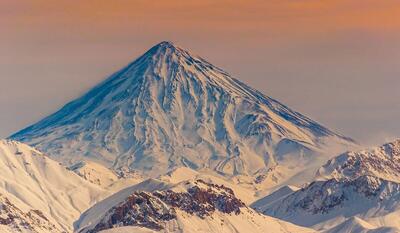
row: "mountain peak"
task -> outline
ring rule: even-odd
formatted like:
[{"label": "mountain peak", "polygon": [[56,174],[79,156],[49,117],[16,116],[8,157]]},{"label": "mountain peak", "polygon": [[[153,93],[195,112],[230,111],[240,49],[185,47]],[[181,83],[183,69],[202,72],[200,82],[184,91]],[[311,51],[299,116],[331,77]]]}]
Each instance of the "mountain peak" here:
[{"label": "mountain peak", "polygon": [[176,44],[170,41],[163,41],[151,47],[149,50],[152,54],[161,53],[165,53],[169,51],[173,52],[177,52],[182,49],[177,46],[176,45]]},{"label": "mountain peak", "polygon": [[182,55],[186,57],[195,57],[194,55],[190,54],[191,53],[187,50],[177,45],[173,42],[169,41],[163,41],[155,45],[146,52],[143,56],[147,56],[149,55],[155,57],[156,59],[160,59],[160,57],[170,55],[174,55],[178,57],[182,56]]},{"label": "mountain peak", "polygon": [[[167,80],[178,79],[182,81],[187,77],[186,73],[193,72],[207,72],[211,70],[217,70],[221,73],[226,73],[219,69],[200,57],[195,55],[188,50],[181,47],[170,41],[162,41],[152,47],[146,52],[123,69],[120,72],[130,73],[129,75],[123,75],[120,73],[120,76],[128,77],[132,79],[146,81],[142,79],[151,76],[154,78],[162,78]],[[193,75],[192,78],[200,78],[200,75]],[[130,71],[136,71],[133,75]],[[211,76],[206,74],[209,78]]]},{"label": "mountain peak", "polygon": [[172,43],[165,41],[156,45],[139,58],[98,85],[81,97],[68,104],[57,112],[37,123],[13,135],[12,138],[28,143],[68,164],[73,164],[77,161],[91,159],[114,168],[128,167],[154,175],[158,175],[175,168],[185,166],[195,170],[206,168],[225,174],[247,174],[262,173],[284,160],[299,154],[308,154],[302,158],[310,159],[325,146],[325,141],[336,143],[347,143],[348,139],[339,135],[295,111],[272,99],[232,77],[227,73],[198,56],[194,56]]},{"label": "mountain peak", "polygon": [[171,48],[177,48],[176,44],[174,42],[170,41],[161,41],[161,42],[157,44],[154,46],[152,47],[156,47]]}]

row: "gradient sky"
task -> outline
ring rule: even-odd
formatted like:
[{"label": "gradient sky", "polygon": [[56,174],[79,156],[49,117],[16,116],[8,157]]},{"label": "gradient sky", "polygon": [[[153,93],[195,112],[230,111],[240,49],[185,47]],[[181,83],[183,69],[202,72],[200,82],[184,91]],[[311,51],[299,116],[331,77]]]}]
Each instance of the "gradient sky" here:
[{"label": "gradient sky", "polygon": [[164,40],[171,40],[201,56],[245,82],[296,110],[343,134],[367,144],[384,142],[400,135],[400,0],[249,0],[244,1],[222,0],[183,1],[173,0],[166,1],[132,0],[82,0],[78,1],[62,0],[0,0],[0,137],[5,137],[55,111],[65,103],[83,93],[89,88],[140,55],[153,45]]}]

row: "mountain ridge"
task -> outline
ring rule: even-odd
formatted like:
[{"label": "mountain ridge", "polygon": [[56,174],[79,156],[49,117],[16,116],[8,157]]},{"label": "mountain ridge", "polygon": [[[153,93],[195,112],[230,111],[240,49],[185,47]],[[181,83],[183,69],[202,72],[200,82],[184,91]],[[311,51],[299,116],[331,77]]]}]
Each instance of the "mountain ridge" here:
[{"label": "mountain ridge", "polygon": [[[254,203],[252,207],[265,214],[304,226],[328,232],[399,232],[400,226],[398,219],[400,215],[400,181],[399,177],[400,141],[399,139],[381,146],[355,151],[348,151],[329,160],[317,171],[313,182],[304,185],[301,189],[291,192],[287,196],[282,195],[277,198],[274,193]],[[361,226],[363,221],[371,225],[370,227]]]},{"label": "mountain ridge", "polygon": [[84,210],[88,208],[96,202],[109,195],[108,191],[85,180],[73,172],[64,167],[57,162],[52,160],[37,150],[29,146],[19,142],[8,140],[0,140],[0,197],[1,201],[0,220],[0,232],[33,232],[37,233],[58,232],[72,232],[72,224],[80,215]]},{"label": "mountain ridge", "polygon": [[114,228],[117,233],[120,227],[142,227],[160,232],[263,232],[267,231],[276,233],[281,232],[315,232],[314,230],[297,226],[280,220],[258,214],[251,210],[239,199],[235,195],[233,190],[223,185],[218,185],[200,180],[188,180],[175,184],[168,184],[154,179],[150,179],[135,186],[130,187],[107,198],[87,210],[75,224],[76,232],[86,233],[97,232]]}]

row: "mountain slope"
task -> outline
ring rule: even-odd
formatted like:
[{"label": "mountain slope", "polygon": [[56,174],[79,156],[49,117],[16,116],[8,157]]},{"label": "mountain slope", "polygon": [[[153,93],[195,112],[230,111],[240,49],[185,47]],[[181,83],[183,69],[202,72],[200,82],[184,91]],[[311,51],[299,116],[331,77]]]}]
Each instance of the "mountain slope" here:
[{"label": "mountain slope", "polygon": [[254,186],[250,185],[245,185],[241,183],[235,182],[231,179],[227,179],[223,176],[219,176],[209,171],[205,171],[203,170],[199,171],[195,171],[189,168],[185,167],[180,167],[169,172],[156,178],[164,182],[174,184],[178,184],[184,181],[191,180],[202,180],[206,182],[225,186],[233,190],[236,196],[245,203],[249,204],[256,199],[256,190],[257,190]]},{"label": "mountain slope", "polygon": [[323,232],[324,233],[376,233],[396,233],[400,232],[397,229],[388,227],[376,227],[366,222],[359,218],[355,217],[350,218],[344,222],[334,227],[333,228]]},{"label": "mountain slope", "polygon": [[119,180],[119,177],[114,172],[100,164],[88,161],[81,161],[67,168],[72,171],[73,171],[78,175],[92,183],[96,184],[102,187],[106,188],[108,187]]},{"label": "mountain slope", "polygon": [[284,186],[266,196],[258,200],[251,204],[251,208],[252,208],[259,211],[260,209],[261,211],[266,208],[266,206],[270,205],[275,202],[280,200],[292,193],[298,190],[299,190],[299,188],[292,186]]},{"label": "mountain slope", "polygon": [[317,179],[344,178],[352,178],[364,175],[369,175],[400,183],[400,139],[374,148],[352,152],[352,151],[344,153],[330,160],[317,171]]},{"label": "mountain slope", "polygon": [[74,172],[78,175],[84,179],[105,189],[111,192],[115,192],[138,183],[139,183],[145,179],[138,174],[119,170],[118,173],[98,163],[90,161],[81,161],[67,168]]},{"label": "mountain slope", "polygon": [[0,140],[0,197],[2,205],[0,212],[0,225],[14,232],[72,232],[72,223],[79,217],[82,212],[104,196],[108,195],[108,192],[95,185],[88,182],[36,150],[28,146],[18,142],[6,140]]},{"label": "mountain slope", "polygon": [[123,227],[128,233],[130,227],[138,227],[145,228],[159,232],[228,232],[269,232],[273,233],[288,232],[313,232],[312,230],[304,228],[256,213],[247,208],[245,204],[236,198],[232,190],[222,185],[211,184],[201,180],[185,181],[178,184],[169,184],[154,180],[149,180],[117,193],[98,203],[82,215],[79,221],[75,224],[77,232],[84,233],[96,232],[116,228],[116,232],[120,232],[119,227]]},{"label": "mountain slope", "polygon": [[[316,175],[317,180],[282,198],[256,206],[257,209],[265,214],[304,226],[329,232],[341,231],[346,232],[400,232],[400,187],[399,176],[400,140],[398,140],[375,148],[353,152],[347,152],[331,159],[319,169]],[[363,222],[372,225],[367,227]]]},{"label": "mountain slope", "polygon": [[304,165],[314,161],[315,156],[329,146],[335,147],[352,144],[351,139],[341,136],[235,79],[222,70],[170,42],[162,42],[152,48],[142,56],[95,87],[83,96],[66,105],[62,109],[37,123],[11,136],[11,138],[33,145],[59,161],[71,164],[81,160],[91,160],[102,163],[116,170],[127,167],[157,176],[177,167],[184,166],[194,169],[208,168],[222,174],[233,175],[243,174],[262,175],[278,164]]},{"label": "mountain slope", "polygon": [[[310,184],[310,185],[295,192],[282,199],[270,204],[264,209],[258,208],[265,214],[307,227],[324,228],[335,222],[340,222],[350,217],[357,216],[366,219],[380,216],[384,216],[394,211],[398,212],[400,209],[400,184],[369,176],[361,176],[353,180],[339,180],[333,179],[326,181],[317,181]],[[394,226],[400,226],[393,221]]]},{"label": "mountain slope", "polygon": [[41,211],[30,207],[21,202],[17,199],[0,194],[0,232],[5,233],[10,233],[21,232],[32,233],[61,232],[61,229],[54,224]]}]

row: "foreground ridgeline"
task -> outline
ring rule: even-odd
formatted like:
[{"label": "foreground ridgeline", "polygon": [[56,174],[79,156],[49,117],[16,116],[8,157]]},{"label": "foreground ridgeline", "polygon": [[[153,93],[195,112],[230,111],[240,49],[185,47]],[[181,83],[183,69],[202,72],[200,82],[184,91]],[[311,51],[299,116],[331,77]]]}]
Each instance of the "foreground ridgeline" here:
[{"label": "foreground ridgeline", "polygon": [[83,214],[80,220],[76,222],[76,228],[78,233],[93,233],[101,231],[118,232],[125,230],[135,232],[139,229],[149,229],[155,232],[208,232],[212,233],[227,232],[271,232],[275,233],[292,232],[315,232],[312,230],[296,226],[276,219],[261,215],[248,208],[243,202],[236,197],[232,189],[200,180],[186,181],[173,185],[167,184],[157,180],[149,180],[121,191],[98,203]]},{"label": "foreground ridgeline", "polygon": [[137,226],[144,227],[160,231],[164,229],[165,222],[177,219],[177,210],[199,217],[203,219],[211,216],[217,211],[227,214],[234,214],[239,215],[241,212],[241,208],[245,207],[244,203],[235,197],[232,190],[223,186],[208,184],[201,180],[197,180],[193,184],[187,183],[188,189],[184,192],[176,192],[172,190],[158,191],[151,192],[137,191],[130,195],[122,202],[112,208],[104,215],[105,217],[90,230],[84,230],[81,232],[97,232],[101,230],[113,228],[117,226]]},{"label": "foreground ridgeline", "polygon": [[211,176],[205,176],[208,181],[190,178],[201,174],[194,171],[190,174],[190,169],[182,168],[164,175],[161,180],[147,179],[138,183],[138,177],[128,172],[122,173],[114,173],[105,167],[93,162],[87,163],[78,163],[68,169],[30,146],[12,140],[0,140],[0,233],[52,233],[97,232],[102,231],[111,233],[132,232],[183,232],[187,233],[196,232],[247,232],[260,233],[268,231],[274,233],[299,232],[313,232],[313,230],[301,227],[273,218],[261,215],[248,208],[240,199],[235,196],[233,189],[221,184],[213,184]]}]

